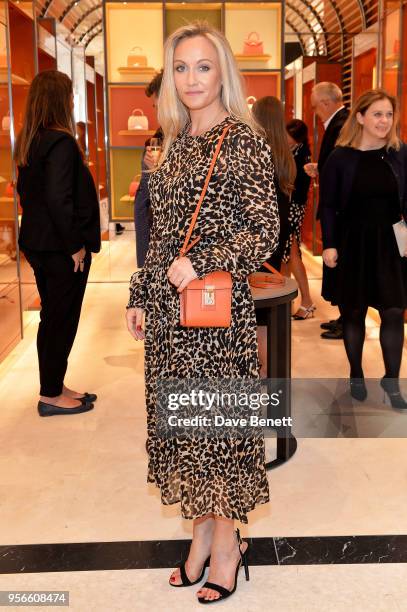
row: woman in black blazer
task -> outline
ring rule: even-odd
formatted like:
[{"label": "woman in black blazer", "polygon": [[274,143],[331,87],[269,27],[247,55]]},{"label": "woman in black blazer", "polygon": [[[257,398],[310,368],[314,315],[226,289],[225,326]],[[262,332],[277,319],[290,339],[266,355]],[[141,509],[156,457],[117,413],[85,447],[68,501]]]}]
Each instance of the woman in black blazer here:
[{"label": "woman in black blazer", "polygon": [[406,215],[407,150],[397,136],[397,100],[382,90],[373,90],[365,93],[358,99],[341,133],[337,147],[330,155],[323,169],[320,182],[321,204],[321,217],[324,263],[331,268],[337,267],[336,300],[343,318],[344,343],[350,365],[350,383],[352,397],[363,401],[367,395],[362,366],[362,353],[365,335],[365,318],[368,306],[378,309],[381,318],[380,339],[386,373],[380,383],[395,409],[407,410],[407,403],[401,395],[398,382],[404,337],[404,311],[407,307],[407,251],[400,256],[392,225]]},{"label": "woman in black blazer", "polygon": [[41,301],[41,310],[37,341],[41,388],[38,409],[40,415],[73,414],[92,410],[96,395],[74,391],[63,385],[69,356],[76,334],[91,261],[91,253],[100,251],[100,228],[98,200],[93,180],[74,137],[72,81],[64,74],[57,71],[45,71],[35,77],[29,90],[25,120],[16,144],[15,159],[19,169],[17,187],[23,212],[19,240],[20,247],[33,269]]}]

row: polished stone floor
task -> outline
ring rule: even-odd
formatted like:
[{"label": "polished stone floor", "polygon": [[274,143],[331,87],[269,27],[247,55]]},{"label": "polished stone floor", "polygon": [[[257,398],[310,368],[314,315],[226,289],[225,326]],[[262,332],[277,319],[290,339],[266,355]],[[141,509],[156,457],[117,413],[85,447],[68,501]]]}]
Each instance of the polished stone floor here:
[{"label": "polished stone floor", "polygon": [[[104,245],[104,251],[96,258],[85,299],[80,328],[70,360],[68,385],[99,394],[94,411],[73,417],[39,418],[36,411],[38,380],[35,341],[38,313],[28,315],[24,339],[0,366],[0,557],[19,554],[23,545],[86,543],[140,543],[139,549],[145,557],[135,569],[118,569],[102,544],[99,552],[106,561],[105,569],[93,570],[89,555],[84,556],[78,571],[61,572],[53,565],[26,574],[22,563],[18,572],[0,576],[0,589],[62,589],[71,591],[71,609],[80,611],[195,610],[193,589],[171,589],[166,587],[168,571],[165,558],[160,565],[151,565],[143,543],[190,539],[192,523],[180,519],[178,506],[162,507],[156,489],[146,485],[145,412],[143,381],[143,346],[133,341],[125,328],[124,311],[128,293],[128,280],[134,264],[134,241],[130,231]],[[405,609],[407,577],[404,540],[391,540],[391,536],[407,534],[407,441],[403,438],[358,438],[300,439],[296,455],[284,465],[268,473],[272,500],[249,514],[250,525],[242,528],[242,536],[254,538],[254,546],[260,547],[262,537],[278,544],[279,562],[252,566],[249,584],[240,575],[238,595],[223,606],[224,610],[235,606],[247,612],[267,609],[283,612],[301,609],[308,612],[316,610],[401,611]],[[320,299],[320,260],[306,256],[317,312],[313,320],[293,322],[293,377],[347,377],[348,369],[342,342],[320,340],[319,322],[336,316],[336,311]],[[382,364],[375,313],[369,318],[364,358],[366,376],[381,377]],[[273,440],[269,440],[269,455],[275,452]],[[356,555],[342,555],[353,546]],[[403,376],[407,374],[407,362],[404,357]],[[291,554],[294,565],[287,564]]]}]

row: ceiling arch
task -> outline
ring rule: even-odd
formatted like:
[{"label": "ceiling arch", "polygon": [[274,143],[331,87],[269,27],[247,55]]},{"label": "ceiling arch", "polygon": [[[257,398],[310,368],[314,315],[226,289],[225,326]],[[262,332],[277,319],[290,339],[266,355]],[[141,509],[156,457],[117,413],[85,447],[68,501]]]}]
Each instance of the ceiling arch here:
[{"label": "ceiling arch", "polygon": [[[285,7],[286,23],[296,35],[306,55],[325,55],[329,56],[333,53],[332,44],[332,36],[342,37],[341,48],[343,53],[343,39],[356,24],[359,31],[369,26],[372,21],[372,15],[376,15],[372,7],[379,0],[286,0]],[[47,0],[36,0],[40,17],[54,17],[67,28],[74,43],[86,45],[102,31],[101,26],[103,15],[103,2],[99,0]]]}]

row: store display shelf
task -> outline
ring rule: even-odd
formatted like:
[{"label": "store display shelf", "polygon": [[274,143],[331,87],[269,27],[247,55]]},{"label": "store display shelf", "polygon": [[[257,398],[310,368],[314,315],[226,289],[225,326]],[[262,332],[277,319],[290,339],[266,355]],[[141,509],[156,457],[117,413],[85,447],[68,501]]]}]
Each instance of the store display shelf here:
[{"label": "store display shelf", "polygon": [[156,69],[152,67],[144,67],[140,68],[132,67],[119,67],[117,70],[120,75],[137,78],[138,80],[143,81],[147,80],[148,81],[152,79],[157,73]]},{"label": "store display shelf", "polygon": [[129,203],[134,201],[134,197],[131,196],[127,194],[120,198],[120,201],[123,202]]},{"label": "store display shelf", "polygon": [[133,130],[123,130],[119,131],[119,135],[122,136],[128,136],[132,137],[137,136],[151,136],[155,134],[156,130],[142,130],[137,129]]},{"label": "store display shelf", "polygon": [[9,203],[14,202],[14,198],[12,197],[3,196],[1,197],[0,198],[0,203]]},{"label": "store display shelf", "polygon": [[0,130],[0,137],[3,136],[10,136],[10,130]]},{"label": "store display shelf", "polygon": [[271,60],[272,56],[270,55],[265,54],[261,55],[252,55],[252,56],[240,54],[236,54],[235,57],[236,61],[241,62],[267,62]]},{"label": "store display shelf", "polygon": [[148,84],[149,80],[147,81],[125,81],[127,82],[121,81],[109,81],[108,85],[110,86],[123,87],[128,87],[132,86],[139,87],[145,87],[147,83]]},{"label": "store display shelf", "polygon": [[246,68],[241,70],[241,72],[244,76],[244,74],[253,75],[260,75],[277,74],[281,74],[282,72],[281,70],[277,69],[265,69],[255,68],[251,69],[252,68]]},{"label": "store display shelf", "polygon": [[[13,85],[29,85],[29,81],[24,78],[19,76],[15,74],[11,74],[11,81]],[[8,81],[8,68],[6,67],[0,67],[0,83],[7,83]]]},{"label": "store display shelf", "polygon": [[123,146],[120,145],[111,145],[110,148],[112,150],[144,150],[144,145]]}]

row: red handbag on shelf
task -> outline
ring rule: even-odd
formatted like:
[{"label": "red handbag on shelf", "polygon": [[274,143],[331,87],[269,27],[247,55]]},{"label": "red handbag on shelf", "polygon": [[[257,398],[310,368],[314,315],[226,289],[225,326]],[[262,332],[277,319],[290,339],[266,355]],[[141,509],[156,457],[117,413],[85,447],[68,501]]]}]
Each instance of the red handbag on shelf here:
[{"label": "red handbag on shelf", "polygon": [[247,38],[244,42],[243,55],[250,56],[264,55],[264,50],[263,43],[260,39],[259,33],[255,32],[250,32]]},{"label": "red handbag on shelf", "polygon": [[11,181],[7,183],[5,190],[5,196],[8,197],[13,198],[14,196],[14,185],[12,181]]}]

